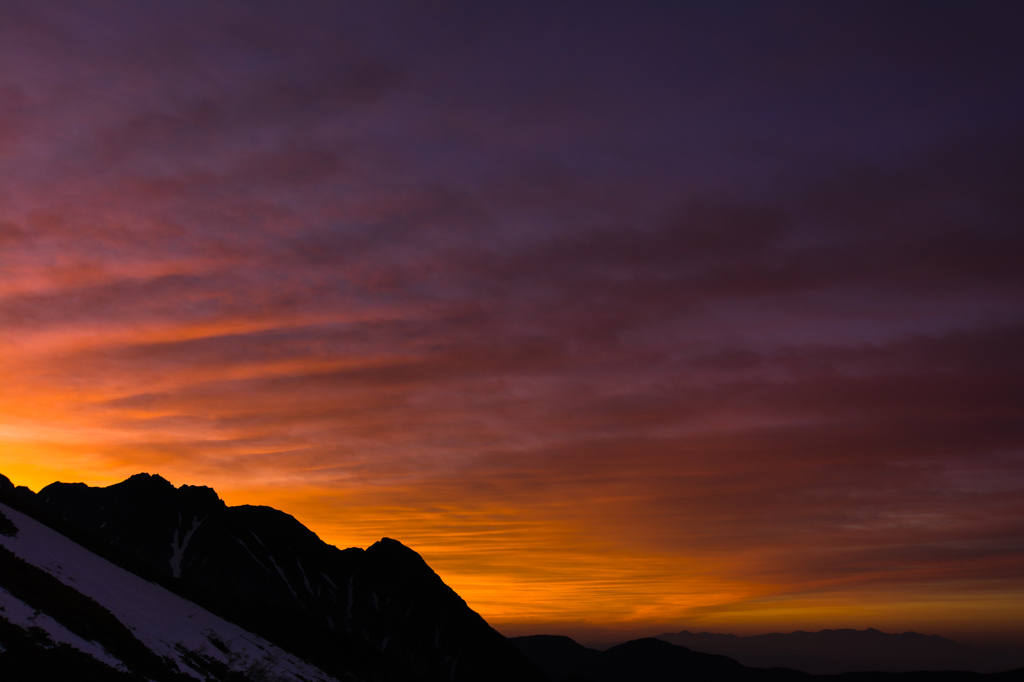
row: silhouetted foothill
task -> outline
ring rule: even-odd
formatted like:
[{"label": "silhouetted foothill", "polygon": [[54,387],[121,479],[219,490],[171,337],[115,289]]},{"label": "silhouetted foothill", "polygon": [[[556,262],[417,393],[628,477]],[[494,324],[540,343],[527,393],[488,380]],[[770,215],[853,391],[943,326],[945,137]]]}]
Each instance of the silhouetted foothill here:
[{"label": "silhouetted foothill", "polygon": [[540,635],[511,638],[512,643],[531,660],[540,665],[554,682],[558,682],[565,679],[596,680],[602,679],[606,672],[603,652],[586,647],[565,636]]},{"label": "silhouetted foothill", "polygon": [[542,667],[554,682],[573,680],[596,682],[625,682],[631,680],[642,680],[646,682],[676,682],[683,679],[710,680],[750,679],[761,672],[746,668],[730,658],[697,652],[653,638],[633,640],[611,648],[604,652],[584,647],[567,637],[541,636],[511,638],[512,643],[529,658]]}]

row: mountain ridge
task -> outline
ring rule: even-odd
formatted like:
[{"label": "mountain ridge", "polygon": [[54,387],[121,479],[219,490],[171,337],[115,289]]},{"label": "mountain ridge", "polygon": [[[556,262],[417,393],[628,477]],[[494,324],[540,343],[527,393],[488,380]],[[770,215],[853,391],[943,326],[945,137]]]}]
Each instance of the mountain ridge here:
[{"label": "mountain ridge", "polygon": [[0,497],[33,511],[140,573],[153,578],[233,622],[237,622],[331,674],[353,674],[368,680],[448,680],[543,681],[545,676],[442,581],[417,552],[387,537],[366,548],[340,549],[326,543],[289,514],[269,507],[246,505],[228,507],[212,489],[201,486],[174,486],[158,475],[138,474],[106,488],[60,482],[48,485],[37,493],[0,483]]}]

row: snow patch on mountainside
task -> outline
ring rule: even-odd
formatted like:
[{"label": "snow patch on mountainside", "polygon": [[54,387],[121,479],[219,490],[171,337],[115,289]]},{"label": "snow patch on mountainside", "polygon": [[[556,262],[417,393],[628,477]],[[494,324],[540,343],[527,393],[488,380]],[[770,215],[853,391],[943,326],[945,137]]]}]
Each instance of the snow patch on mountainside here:
[{"label": "snow patch on mountainside", "polygon": [[123,671],[128,670],[121,661],[111,655],[101,646],[94,642],[89,642],[73,633],[49,616],[37,611],[0,587],[0,617],[23,629],[38,627],[45,631],[53,642],[67,644],[93,657],[110,666]]},{"label": "snow patch on mountainside", "polygon": [[249,554],[256,563],[268,573],[268,575],[273,575],[269,568],[259,560],[256,556],[242,540],[229,533]]},{"label": "snow patch on mountainside", "polygon": [[308,577],[305,572],[300,559],[296,557],[296,563],[302,575],[304,582],[305,587],[307,591],[312,595],[314,594],[310,583]]},{"label": "snow patch on mountainside", "polygon": [[[112,564],[28,516],[0,504],[0,511],[14,522],[20,531],[16,537],[0,537],[0,544],[23,560],[48,572],[62,582],[99,603],[132,631],[136,638],[159,656],[173,659],[181,671],[199,679],[204,679],[185,662],[191,651],[215,659],[236,671],[257,670],[287,679],[337,681],[313,666],[291,655],[258,636],[245,630],[166,590]],[[14,597],[0,595],[6,604]],[[53,630],[61,637],[59,623]],[[13,609],[20,608],[11,601]],[[41,615],[35,618],[40,625]]]},{"label": "snow patch on mountainside", "polygon": [[[171,544],[172,554],[170,561],[170,566],[172,571],[172,575],[176,578],[181,577],[181,562],[192,536],[205,519],[199,520],[194,516],[192,522],[183,539],[181,536],[181,529],[176,530]],[[180,522],[180,512],[179,514],[179,524]]]},{"label": "snow patch on mountainside", "polygon": [[292,587],[285,574],[283,570],[277,563],[273,555],[268,555],[271,562],[285,584],[296,599],[298,599],[298,595]]}]

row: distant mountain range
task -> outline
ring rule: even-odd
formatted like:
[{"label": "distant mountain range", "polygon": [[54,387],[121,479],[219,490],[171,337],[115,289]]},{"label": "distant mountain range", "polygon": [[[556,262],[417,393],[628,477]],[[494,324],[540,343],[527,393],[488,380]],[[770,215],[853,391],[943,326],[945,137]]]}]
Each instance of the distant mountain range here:
[{"label": "distant mountain range", "polygon": [[917,671],[966,670],[980,672],[994,672],[1024,666],[1024,652],[992,651],[969,647],[939,636],[927,636],[913,632],[889,634],[873,629],[862,630],[838,629],[812,632],[777,633],[743,637],[727,634],[681,632],[658,635],[658,639],[697,651],[727,656],[747,666],[763,668],[784,667],[820,675],[834,675],[857,671]]},{"label": "distant mountain range", "polygon": [[[833,649],[795,646],[793,635],[765,636],[791,638],[758,649],[744,638],[683,632],[629,642],[603,652],[584,647],[567,638],[541,635],[510,640],[497,633],[430,569],[419,555],[395,540],[383,539],[367,549],[339,549],[325,543],[288,514],[266,507],[227,507],[209,487],[173,486],[157,475],[140,474],[106,489],[56,482],[36,494],[0,476],[0,682],[61,680],[185,682],[198,679],[207,682],[560,682],[567,680],[602,682],[723,679],[750,680],[807,680],[809,674],[787,669],[761,670],[752,664],[709,651],[724,646],[746,646],[741,656],[818,656]],[[915,639],[868,631],[868,636],[894,637],[940,668],[959,644],[936,638],[938,648],[927,649]],[[924,678],[896,675],[893,679],[959,681],[981,676],[933,673]],[[1024,676],[1024,670],[981,678],[992,682]],[[860,651],[855,644],[848,649],[832,637],[835,651]],[[664,638],[698,638],[683,647]],[[844,682],[878,677],[853,676]]]},{"label": "distant mountain range", "polygon": [[553,682],[688,682],[692,680],[717,680],[754,682],[1007,682],[1024,679],[1024,669],[988,674],[968,672],[851,672],[838,676],[821,676],[781,667],[766,668],[745,666],[729,657],[696,651],[655,638],[633,640],[602,651],[584,647],[568,637],[537,635],[511,639],[521,651],[545,670]]}]

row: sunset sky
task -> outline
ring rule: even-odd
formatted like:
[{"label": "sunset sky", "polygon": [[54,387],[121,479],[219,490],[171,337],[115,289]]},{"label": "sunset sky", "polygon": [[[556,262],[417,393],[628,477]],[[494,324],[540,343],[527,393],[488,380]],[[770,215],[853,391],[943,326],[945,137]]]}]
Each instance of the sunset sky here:
[{"label": "sunset sky", "polygon": [[229,504],[266,504],[289,512],[333,545],[365,547],[385,535],[412,547],[476,610],[505,635],[554,633],[594,642],[682,629],[745,633],[847,627],[1024,641],[1024,4],[1011,2],[597,3],[74,1],[0,0],[0,473],[35,490],[57,480],[109,485],[141,471],[216,489]]}]

